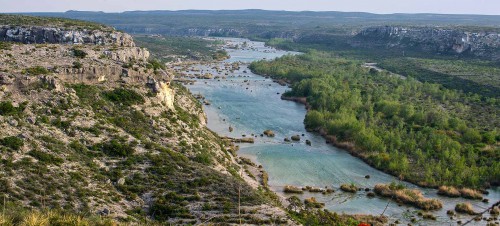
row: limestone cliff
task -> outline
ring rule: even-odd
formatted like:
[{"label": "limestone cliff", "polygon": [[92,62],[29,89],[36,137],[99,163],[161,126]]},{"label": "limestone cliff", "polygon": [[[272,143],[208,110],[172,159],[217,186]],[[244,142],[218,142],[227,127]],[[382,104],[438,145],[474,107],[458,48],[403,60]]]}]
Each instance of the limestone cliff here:
[{"label": "limestone cliff", "polygon": [[87,30],[77,30],[54,27],[34,26],[30,26],[26,27],[22,26],[18,26],[0,25],[0,41],[20,42],[26,44],[42,44],[46,43],[55,44],[83,44],[106,45],[115,45],[125,47],[134,47],[135,45],[131,36],[124,33],[113,31]]},{"label": "limestone cliff", "polygon": [[[120,32],[105,30],[71,30],[59,28],[41,27],[2,26],[0,30],[0,40],[10,41],[9,47],[2,50],[0,57],[0,77],[5,81],[2,85],[4,90],[18,90],[29,89],[40,82],[47,84],[51,87],[59,87],[63,84],[74,84],[78,83],[91,84],[103,84],[110,87],[120,86],[124,84],[146,86],[148,77],[156,78],[159,88],[152,91],[158,94],[158,102],[163,104],[169,109],[173,109],[174,92],[168,87],[172,78],[167,72],[154,70],[148,62],[150,54],[147,49],[136,47],[131,36]],[[0,97],[9,93],[0,91]],[[42,44],[28,44],[30,43],[44,43]],[[46,76],[50,75],[49,81]]]},{"label": "limestone cliff", "polygon": [[391,48],[395,48],[422,51],[434,53],[460,55],[464,55],[468,54],[477,57],[495,60],[500,60],[500,33],[483,31],[483,32],[468,31],[467,29],[461,28],[418,27],[381,26],[367,28],[361,31],[356,35],[352,45],[366,47]]}]

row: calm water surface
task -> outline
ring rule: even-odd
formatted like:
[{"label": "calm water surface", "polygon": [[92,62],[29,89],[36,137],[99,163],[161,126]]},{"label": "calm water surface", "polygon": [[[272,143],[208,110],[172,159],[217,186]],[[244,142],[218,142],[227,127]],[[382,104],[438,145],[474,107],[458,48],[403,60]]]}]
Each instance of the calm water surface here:
[{"label": "calm water surface", "polygon": [[[251,73],[247,67],[252,61],[264,59],[270,60],[288,54],[299,54],[292,52],[280,51],[267,47],[262,43],[242,39],[224,38],[228,46],[248,44],[247,48],[232,49],[226,48],[231,58],[219,64],[194,66],[194,73],[211,73],[216,76],[228,77],[224,79],[199,80],[193,85],[187,86],[193,94],[202,94],[212,105],[203,107],[208,117],[208,127],[221,135],[235,137],[259,135],[266,129],[271,129],[276,133],[276,137],[270,138],[257,136],[255,144],[243,144],[238,154],[260,163],[269,174],[269,184],[274,191],[284,196],[289,196],[282,192],[283,186],[288,185],[300,186],[333,187],[336,191],[340,185],[346,183],[353,183],[362,188],[373,188],[376,183],[390,183],[398,179],[373,168],[342,150],[326,144],[324,139],[319,135],[305,131],[303,123],[306,111],[303,105],[280,99],[281,94],[289,89],[261,76]],[[398,205],[383,198],[367,198],[365,191],[349,194],[338,191],[328,195],[305,193],[299,197],[306,198],[313,196],[319,201],[325,203],[327,209],[341,213],[380,215],[389,202],[385,215],[403,222],[408,222],[417,210],[411,207]],[[459,202],[471,202],[477,211],[483,211],[489,205],[478,201],[446,198],[436,195],[437,190],[420,188],[426,197],[437,198],[443,201],[444,209],[431,212],[438,217],[438,221],[418,221],[419,225],[452,225],[453,221],[446,215],[446,211],[452,209]],[[225,72],[219,73],[212,68],[216,66],[224,69],[224,64],[240,62],[240,69],[226,75]],[[495,189],[486,196],[492,204],[500,199],[500,189]],[[287,143],[283,142],[284,138],[304,134],[300,142]],[[468,220],[470,216],[460,215],[457,219]],[[311,140],[312,146],[305,145],[305,140]],[[408,187],[419,188],[414,185],[406,183]],[[473,225],[486,225],[484,221]],[[229,126],[234,128],[233,133],[228,130]],[[365,179],[365,175],[370,175],[370,179]]]}]

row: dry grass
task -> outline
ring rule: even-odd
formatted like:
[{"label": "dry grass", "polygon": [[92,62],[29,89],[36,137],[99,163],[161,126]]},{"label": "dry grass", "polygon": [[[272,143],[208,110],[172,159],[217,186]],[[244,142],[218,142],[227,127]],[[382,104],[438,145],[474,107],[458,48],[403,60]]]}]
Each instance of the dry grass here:
[{"label": "dry grass", "polygon": [[450,186],[440,186],[438,190],[438,194],[443,196],[452,197],[460,197],[461,195],[460,191],[454,187]]},{"label": "dry grass", "polygon": [[469,203],[460,203],[455,206],[455,211],[458,213],[463,213],[473,215],[477,214],[476,213],[473,208],[471,204]]},{"label": "dry grass", "polygon": [[16,216],[12,216],[6,215],[7,216],[0,215],[0,226],[11,226],[15,225],[24,226],[46,226],[55,225],[88,226],[115,226],[120,225],[112,219],[106,218],[85,218],[81,216],[70,214],[61,213],[56,211],[33,211],[27,212],[19,211],[21,212],[12,213]]},{"label": "dry grass", "polygon": [[318,208],[322,208],[326,205],[323,203],[321,203],[317,201],[314,197],[310,197],[312,198],[305,199],[304,202],[307,207]]},{"label": "dry grass", "polygon": [[32,212],[25,216],[25,217],[20,225],[23,226],[48,226],[50,222],[49,220],[50,218],[48,215],[40,213],[41,212]]},{"label": "dry grass", "polygon": [[303,190],[301,188],[289,185],[287,185],[285,186],[283,191],[286,193],[291,193],[302,194],[303,192]]},{"label": "dry grass", "polygon": [[461,189],[460,188],[460,193],[462,197],[469,199],[482,199],[482,193],[476,190],[465,188]]},{"label": "dry grass", "polygon": [[354,184],[342,184],[340,188],[343,191],[348,192],[355,193],[359,190],[358,189]]},{"label": "dry grass", "polygon": [[374,189],[375,193],[381,196],[385,197],[389,197],[399,202],[414,206],[421,209],[426,210],[431,210],[442,209],[442,204],[440,200],[434,199],[429,199],[424,197],[420,190],[412,189],[391,187],[390,185],[382,184],[377,184]]},{"label": "dry grass", "polygon": [[2,216],[4,215],[0,214],[0,225],[3,226],[12,226],[15,225],[11,222],[13,222],[13,219],[7,216]]}]

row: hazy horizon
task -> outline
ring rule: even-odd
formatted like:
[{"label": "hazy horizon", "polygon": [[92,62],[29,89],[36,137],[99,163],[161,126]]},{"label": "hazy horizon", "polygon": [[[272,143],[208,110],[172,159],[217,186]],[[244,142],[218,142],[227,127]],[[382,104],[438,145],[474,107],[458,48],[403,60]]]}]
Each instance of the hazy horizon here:
[{"label": "hazy horizon", "polygon": [[424,13],[449,14],[500,15],[500,2],[497,0],[443,0],[439,1],[431,0],[411,0],[394,2],[393,0],[339,0],[335,1],[327,0],[317,0],[313,2],[304,0],[293,0],[285,2],[277,0],[234,0],[230,1],[226,0],[214,0],[209,2],[201,0],[185,0],[181,2],[177,1],[161,0],[150,0],[139,2],[132,0],[94,0],[78,1],[56,0],[19,0],[15,1],[9,0],[0,0],[1,7],[0,12],[4,13],[50,12],[65,12],[70,10],[83,11],[94,11],[113,12],[136,11],[170,10],[174,11],[181,10],[236,10],[253,9],[272,10],[295,11],[331,11],[354,12],[362,12],[382,14],[403,13]]}]

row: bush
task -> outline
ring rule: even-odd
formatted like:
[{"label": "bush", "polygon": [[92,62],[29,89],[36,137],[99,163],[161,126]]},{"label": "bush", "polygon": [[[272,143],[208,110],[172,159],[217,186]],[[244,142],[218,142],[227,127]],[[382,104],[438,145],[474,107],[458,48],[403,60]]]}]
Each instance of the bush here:
[{"label": "bush", "polygon": [[464,213],[472,215],[474,215],[476,214],[471,204],[469,203],[458,203],[455,207],[455,211],[458,213]]},{"label": "bush", "polygon": [[411,205],[424,210],[436,210],[442,208],[442,204],[439,200],[435,199],[429,199],[424,197],[422,193],[418,190],[414,189],[401,188],[401,187],[383,184],[377,184],[374,189],[375,193],[383,197],[388,197],[397,201],[400,202]]},{"label": "bush", "polygon": [[199,153],[195,156],[194,161],[207,165],[211,164],[212,160],[212,159],[209,153],[207,152],[203,152]]},{"label": "bush", "polygon": [[150,69],[154,69],[152,70],[157,71],[159,69],[165,69],[165,67],[162,63],[157,60],[150,60],[148,63],[147,68]]},{"label": "bush", "polygon": [[8,101],[3,101],[5,102],[0,102],[0,115],[12,115],[16,113],[17,113],[17,108],[12,105],[12,102]]},{"label": "bush", "polygon": [[105,153],[110,156],[122,157],[126,157],[131,155],[135,152],[134,148],[130,145],[119,141],[116,139],[114,139],[106,143],[102,144],[101,150]]},{"label": "bush", "polygon": [[140,104],[144,103],[144,99],[141,95],[134,91],[129,89],[120,88],[114,89],[116,90],[105,92],[104,91],[103,96],[108,100],[128,106],[135,104]]},{"label": "bush", "polygon": [[451,187],[445,186],[440,186],[438,192],[439,195],[441,195],[449,197],[460,197],[461,194],[459,190],[454,187],[450,186]]},{"label": "bush", "polygon": [[0,139],[0,145],[2,145],[6,147],[10,148],[14,150],[19,150],[23,145],[24,147],[24,141],[18,137],[10,136],[11,137],[6,137],[2,139]]},{"label": "bush", "polygon": [[293,186],[287,185],[286,185],[283,190],[286,193],[293,193],[302,194],[303,192],[303,190],[301,188]]},{"label": "bush", "polygon": [[33,157],[42,162],[49,164],[59,165],[63,163],[64,161],[64,160],[58,157],[51,155],[51,154],[36,150],[33,150],[28,153],[28,154]]},{"label": "bush", "polygon": [[87,54],[85,51],[78,49],[74,49],[76,48],[72,49],[74,56],[78,58],[84,58],[88,55]]},{"label": "bush", "polygon": [[35,66],[35,67],[28,68],[23,71],[23,73],[26,73],[30,75],[43,75],[51,73],[44,67],[39,66]]},{"label": "bush", "polygon": [[83,66],[81,62],[77,61],[73,62],[73,68],[77,69],[81,69]]},{"label": "bush", "polygon": [[470,199],[482,199],[482,193],[476,190],[465,188],[462,189],[460,189],[460,193],[463,198]]},{"label": "bush", "polygon": [[342,184],[340,188],[342,191],[347,192],[356,193],[358,189],[357,186],[356,186],[353,184]]},{"label": "bush", "polygon": [[10,50],[12,45],[11,43],[7,42],[0,42],[0,50]]}]

